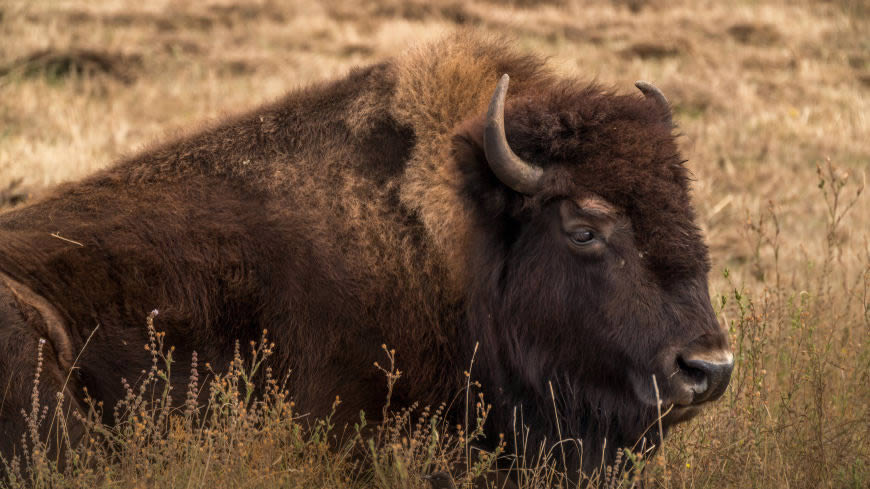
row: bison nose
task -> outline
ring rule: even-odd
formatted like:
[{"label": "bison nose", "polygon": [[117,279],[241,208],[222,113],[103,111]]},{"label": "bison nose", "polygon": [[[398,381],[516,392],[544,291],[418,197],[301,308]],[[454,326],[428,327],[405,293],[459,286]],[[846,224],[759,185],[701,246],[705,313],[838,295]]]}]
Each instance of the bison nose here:
[{"label": "bison nose", "polygon": [[718,399],[724,392],[729,382],[733,368],[733,354],[725,351],[678,355],[676,360],[677,370],[673,378],[678,389],[683,391],[681,397],[689,402],[685,404],[697,404]]}]

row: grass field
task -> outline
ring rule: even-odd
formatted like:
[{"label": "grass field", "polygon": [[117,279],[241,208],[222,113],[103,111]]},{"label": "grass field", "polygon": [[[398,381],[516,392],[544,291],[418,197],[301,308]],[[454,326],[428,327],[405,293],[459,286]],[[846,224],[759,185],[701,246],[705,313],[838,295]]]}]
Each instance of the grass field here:
[{"label": "grass field", "polygon": [[[396,55],[412,43],[435,39],[460,26],[512,35],[523,50],[547,55],[557,70],[630,92],[636,79],[652,80],[673,102],[683,152],[694,174],[694,200],[712,252],[711,292],[722,322],[730,328],[738,366],[725,397],[693,421],[676,429],[656,458],[644,461],[647,488],[870,488],[870,199],[862,193],[870,168],[870,9],[865,0],[738,1],[588,0],[500,2],[398,0],[181,2],[3,0],[0,4],[0,206],[18,205],[56,183],[80,178],[155,140],[191,131],[216,118],[269,101],[294,88],[346,73],[349,68]],[[38,450],[14,468],[33,485],[45,487],[427,487],[419,476],[463,458],[467,438],[444,425],[435,407],[418,423],[419,414],[400,414],[371,439],[321,421],[299,419],[277,383],[265,403],[223,401],[245,397],[246,376],[256,364],[249,353],[215,386],[209,411],[169,414],[158,405],[146,408],[137,403],[138,385],[118,413],[124,422],[115,430],[92,422],[92,438],[76,451],[67,473],[58,473]],[[538,487],[556,474],[543,463],[525,471],[522,487]],[[156,355],[153,383],[159,386],[164,357]],[[629,487],[633,482],[611,476],[608,485]],[[470,481],[470,474],[455,472],[458,484]],[[255,346],[262,356],[269,348],[268,342]]]}]

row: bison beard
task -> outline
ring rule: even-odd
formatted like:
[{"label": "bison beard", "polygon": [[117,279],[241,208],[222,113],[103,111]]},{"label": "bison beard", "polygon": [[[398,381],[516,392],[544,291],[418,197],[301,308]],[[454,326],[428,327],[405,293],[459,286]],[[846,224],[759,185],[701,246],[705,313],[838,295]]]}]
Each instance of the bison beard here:
[{"label": "bison beard", "polygon": [[[537,57],[516,54],[506,42],[462,33],[384,63],[352,71],[346,78],[293,92],[281,100],[176,141],[149,149],[77,183],[64,185],[38,202],[0,214],[0,376],[32,379],[37,341],[45,339],[44,399],[65,383],[69,409],[80,409],[83,388],[110,407],[123,396],[121,377],[133,379],[150,363],[142,320],[153,307],[161,310],[158,322],[179,361],[172,371],[189,372],[192,351],[216,366],[230,362],[234,341],[249,342],[267,328],[278,349],[270,365],[277,376],[290,371],[289,386],[299,408],[316,416],[327,413],[336,394],[344,401],[333,421],[352,424],[360,412],[379,414],[385,395],[384,379],[372,365],[384,343],[397,350],[404,375],[393,394],[392,406],[434,405],[459,395],[474,348],[479,345],[475,373],[494,408],[486,440],[529,426],[532,443],[568,438],[582,441],[584,471],[613,459],[618,447],[633,446],[656,420],[655,375],[665,409],[674,405],[675,415],[665,419],[666,428],[722,394],[732,367],[726,339],[712,312],[705,282],[710,263],[690,204],[687,172],[677,151],[667,101],[655,87],[639,82],[640,92],[617,96],[594,85],[554,76]],[[11,457],[22,434],[18,411],[29,403],[29,389],[16,382],[0,407],[0,453]],[[76,369],[68,364],[81,351]]]}]

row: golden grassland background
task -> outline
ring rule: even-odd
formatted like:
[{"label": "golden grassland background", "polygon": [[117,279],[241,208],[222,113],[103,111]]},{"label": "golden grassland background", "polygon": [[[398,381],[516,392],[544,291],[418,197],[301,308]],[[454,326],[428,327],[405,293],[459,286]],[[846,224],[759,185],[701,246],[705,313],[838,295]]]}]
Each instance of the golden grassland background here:
[{"label": "golden grassland background", "polygon": [[[863,0],[736,1],[590,0],[488,2],[440,0],[214,1],[85,1],[1,0],[0,5],[0,206],[17,205],[57,183],[78,179],[160,139],[191,131],[222,116],[271,100],[292,89],[346,73],[349,68],[394,56],[409,46],[463,28],[511,35],[521,49],[551,57],[551,64],[565,74],[599,82],[616,91],[632,91],[635,79],[652,80],[671,99],[681,135],[680,144],[695,177],[694,200],[712,252],[711,292],[722,322],[731,329],[738,364],[729,393],[702,416],[676,430],[643,475],[650,487],[869,487],[870,473],[870,200],[861,193],[870,168],[870,6]],[[125,486],[135,481],[196,487],[234,487],[233,473],[250,486],[288,484],[309,487],[424,487],[418,475],[433,468],[410,455],[401,435],[373,447],[365,468],[303,435],[295,452],[249,432],[254,449],[216,464],[198,456],[158,458],[137,462],[108,460],[96,480],[86,470],[61,478],[33,469],[56,485],[84,483]],[[279,462],[256,465],[250,457]]]}]

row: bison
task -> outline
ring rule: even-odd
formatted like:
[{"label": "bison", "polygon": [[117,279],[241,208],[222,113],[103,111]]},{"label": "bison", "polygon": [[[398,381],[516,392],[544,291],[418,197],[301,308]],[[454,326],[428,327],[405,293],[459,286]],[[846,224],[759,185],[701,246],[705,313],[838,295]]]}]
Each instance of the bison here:
[{"label": "bison", "polygon": [[[486,440],[514,431],[519,412],[534,442],[574,439],[586,450],[581,468],[587,470],[613,459],[618,447],[634,445],[658,419],[657,399],[663,402],[663,431],[694,414],[725,391],[733,364],[727,338],[711,307],[707,282],[710,262],[689,196],[690,176],[679,153],[667,101],[655,86],[638,81],[639,92],[619,94],[573,78],[558,77],[540,57],[518,53],[507,41],[461,33],[382,63],[352,70],[346,77],[296,90],[281,99],[172,142],[156,145],[75,183],[63,184],[35,202],[0,214],[0,374],[5,392],[0,408],[0,454],[15,454],[23,431],[19,413],[29,405],[38,342],[44,342],[40,393],[48,404],[63,387],[69,409],[83,409],[83,391],[110,406],[125,395],[119,378],[135,379],[150,364],[143,318],[156,307],[166,343],[175,346],[177,383],[185,383],[192,352],[218,366],[232,360],[234,341],[255,341],[266,328],[277,347],[270,366],[276,374],[289,373],[289,389],[299,409],[317,415],[328,413],[337,394],[344,400],[333,420],[351,424],[361,412],[380,414],[387,390],[382,374],[372,366],[384,344],[396,349],[404,377],[393,391],[392,406],[433,405],[455,397],[465,386],[464,374],[475,355],[474,373],[493,408]],[[73,440],[82,431],[70,420]]]}]

